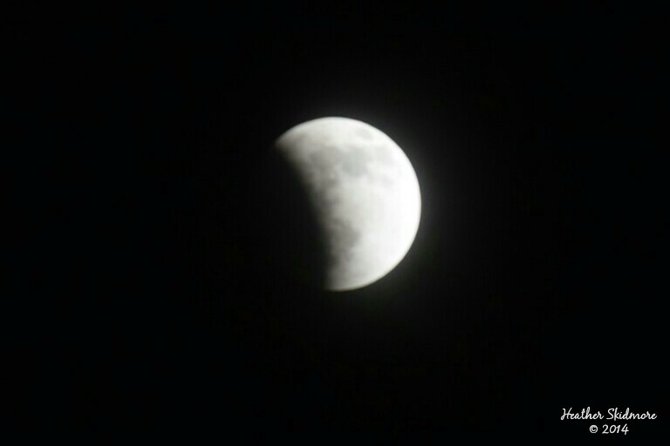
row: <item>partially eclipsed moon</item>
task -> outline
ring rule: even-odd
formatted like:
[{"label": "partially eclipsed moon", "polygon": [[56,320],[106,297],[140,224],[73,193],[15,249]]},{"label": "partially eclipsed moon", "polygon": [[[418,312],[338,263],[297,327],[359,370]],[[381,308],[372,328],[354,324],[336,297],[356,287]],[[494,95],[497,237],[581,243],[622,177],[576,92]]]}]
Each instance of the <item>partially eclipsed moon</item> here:
[{"label": "partially eclipsed moon", "polygon": [[382,278],[398,265],[410,248],[417,232],[420,219],[421,201],[419,186],[416,175],[409,160],[397,144],[381,131],[361,121],[338,117],[327,117],[306,122],[292,128],[279,137],[275,144],[277,148],[295,169],[305,185],[319,220],[327,250],[326,289],[339,291],[350,290],[366,286]]}]

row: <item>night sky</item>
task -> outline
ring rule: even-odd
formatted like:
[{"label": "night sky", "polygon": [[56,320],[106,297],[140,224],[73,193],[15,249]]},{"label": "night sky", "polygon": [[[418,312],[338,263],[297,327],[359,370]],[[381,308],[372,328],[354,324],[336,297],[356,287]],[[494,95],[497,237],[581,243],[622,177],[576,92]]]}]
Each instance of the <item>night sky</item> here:
[{"label": "night sky", "polygon": [[[11,215],[19,218],[9,237],[9,298],[3,303],[10,375],[3,383],[10,393],[7,414],[18,426],[83,431],[207,432],[224,441],[231,433],[280,439],[289,433],[423,435],[447,440],[457,433],[491,433],[501,437],[576,438],[589,437],[587,421],[559,421],[564,407],[618,408],[659,413],[658,421],[630,422],[628,438],[661,435],[668,401],[666,329],[668,214],[665,183],[668,157],[654,133],[660,120],[660,34],[651,23],[655,13],[610,5],[555,9],[497,7],[481,10],[413,5],[380,9],[340,6],[268,6],[63,11],[26,8],[7,22],[9,93],[3,117],[10,125],[9,168],[18,181],[9,184]],[[381,129],[402,147],[414,166],[422,191],[422,219],[415,243],[401,264],[383,280],[351,293],[328,293],[296,277],[318,273],[319,258],[309,241],[312,229],[304,223],[305,208],[270,158],[271,144],[281,133],[300,122],[324,116],[349,116]]]}]

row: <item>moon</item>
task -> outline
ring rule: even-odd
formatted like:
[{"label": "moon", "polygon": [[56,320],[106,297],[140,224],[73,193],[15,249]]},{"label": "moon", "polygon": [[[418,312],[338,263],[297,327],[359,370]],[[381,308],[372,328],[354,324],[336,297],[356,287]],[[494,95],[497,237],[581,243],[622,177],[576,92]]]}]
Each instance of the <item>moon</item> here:
[{"label": "moon", "polygon": [[325,117],[305,122],[288,130],[276,140],[275,147],[298,175],[313,207],[325,242],[326,255],[325,288],[334,291],[354,290],[369,285],[385,276],[401,262],[412,245],[418,230],[421,211],[421,194],[416,174],[408,158],[399,146],[383,132],[364,122],[342,117]]}]

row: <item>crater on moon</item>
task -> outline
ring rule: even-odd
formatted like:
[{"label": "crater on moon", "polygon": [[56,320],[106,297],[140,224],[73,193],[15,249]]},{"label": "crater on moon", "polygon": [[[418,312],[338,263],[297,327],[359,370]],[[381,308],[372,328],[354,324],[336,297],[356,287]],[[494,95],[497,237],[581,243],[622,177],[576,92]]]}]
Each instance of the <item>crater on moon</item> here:
[{"label": "crater on moon", "polygon": [[372,132],[363,126],[356,127],[355,134],[358,136],[366,140],[372,140],[374,136]]}]

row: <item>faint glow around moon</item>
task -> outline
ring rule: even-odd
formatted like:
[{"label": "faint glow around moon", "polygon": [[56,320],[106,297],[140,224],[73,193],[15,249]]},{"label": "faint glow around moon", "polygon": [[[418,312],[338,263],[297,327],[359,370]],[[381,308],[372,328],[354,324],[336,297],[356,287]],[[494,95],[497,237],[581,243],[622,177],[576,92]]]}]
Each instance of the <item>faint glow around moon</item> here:
[{"label": "faint glow around moon", "polygon": [[409,159],[397,144],[381,131],[361,121],[340,117],[327,117],[309,121],[293,127],[278,138],[275,146],[299,174],[315,207],[327,248],[326,289],[338,291],[350,290],[367,286],[383,277],[396,267],[409,251],[418,230],[421,210],[421,200],[418,180]]}]

